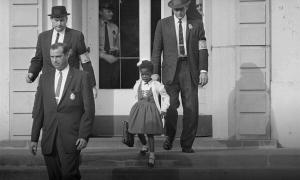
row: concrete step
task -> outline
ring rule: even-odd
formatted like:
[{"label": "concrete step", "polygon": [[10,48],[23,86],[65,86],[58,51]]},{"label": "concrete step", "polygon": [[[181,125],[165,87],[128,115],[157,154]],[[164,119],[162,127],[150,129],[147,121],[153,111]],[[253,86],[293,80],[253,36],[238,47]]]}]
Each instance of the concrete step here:
[{"label": "concrete step", "polygon": [[[124,150],[109,149],[87,149],[82,152],[82,159],[81,170],[83,179],[144,179],[165,179],[169,178],[176,179],[224,179],[286,179],[300,179],[300,153],[299,149],[261,149],[213,150],[198,150],[193,154],[180,153],[180,149],[175,149],[171,151],[157,151],[155,169],[146,168],[147,156],[143,156],[139,155],[137,147]],[[40,153],[34,157],[26,150],[1,149],[0,152],[0,179],[16,180],[17,179],[47,179],[47,174],[42,155]]]},{"label": "concrete step", "polygon": [[[289,180],[299,180],[300,176],[300,172],[299,169],[281,169],[283,168],[277,169],[229,169],[209,169],[187,168],[186,169],[170,168],[165,169],[161,168],[156,168],[152,169],[146,168],[91,168],[81,167],[82,180],[228,180]],[[48,179],[47,173],[45,167],[39,168],[41,169],[26,167],[22,168],[18,167],[19,168],[14,167],[12,168],[8,167],[5,169],[1,167],[0,170],[0,180],[44,180]]]},{"label": "concrete step", "polygon": [[[193,148],[198,150],[207,149],[268,149],[273,148],[271,149],[277,148],[276,140],[230,140],[216,139],[203,137],[199,137],[194,140]],[[107,137],[105,138],[90,138],[87,149],[129,149],[125,145],[121,143],[121,137]],[[0,149],[27,149],[29,145],[29,140],[14,140],[12,141],[0,141]],[[157,148],[161,148],[165,137],[163,136],[155,136],[155,145]],[[180,148],[180,143],[179,138],[176,138],[173,144],[174,148]],[[140,144],[137,137],[135,139],[135,146],[139,146]]]},{"label": "concrete step", "polygon": [[[155,152],[156,156],[156,167],[161,168],[167,168],[171,167],[176,168],[188,168],[192,167],[205,168],[281,168],[287,168],[300,167],[300,149],[284,149],[236,150],[196,150],[196,152],[192,154],[182,153],[179,148],[169,151],[165,151],[159,150]],[[118,150],[112,149],[108,150],[94,149],[87,149],[82,152],[82,166],[113,167],[144,167],[147,161],[147,156],[142,156],[138,153],[140,149],[134,148],[130,149],[124,150]],[[0,166],[25,166],[29,167],[44,166],[44,161],[42,156],[39,151],[37,156],[33,156],[26,150],[0,150]]]},{"label": "concrete step", "polygon": [[[201,138],[197,138],[194,145],[195,153],[191,154],[182,153],[177,139],[174,143],[174,148],[170,151],[163,150],[161,146],[164,138],[156,138],[156,159],[155,168],[150,169],[146,166],[148,157],[139,155],[139,143],[136,141],[136,147],[129,148],[120,143],[120,137],[116,138],[103,138],[91,139],[88,148],[82,152],[82,159],[81,170],[83,179],[104,179],[102,180],[111,179],[115,180],[140,179],[144,180],[151,179],[159,180],[171,178],[177,180],[198,179],[256,179],[300,179],[300,149],[292,149],[276,148],[275,142],[269,141],[238,141],[233,142]],[[37,156],[33,156],[29,153],[27,142],[4,142],[0,143],[0,180],[34,179],[39,180],[47,179],[47,173],[43,158],[40,152],[40,148]]]}]

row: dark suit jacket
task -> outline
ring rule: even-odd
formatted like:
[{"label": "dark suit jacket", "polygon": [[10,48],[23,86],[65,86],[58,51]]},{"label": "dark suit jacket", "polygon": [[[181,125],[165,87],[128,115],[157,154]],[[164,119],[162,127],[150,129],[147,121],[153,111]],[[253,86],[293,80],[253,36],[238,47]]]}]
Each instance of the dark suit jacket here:
[{"label": "dark suit jacket", "polygon": [[[154,40],[153,45],[152,57],[152,61],[154,65],[154,73],[159,74],[161,67],[162,69],[162,82],[166,85],[170,85],[173,81],[175,75],[177,64],[178,58],[178,54],[177,41],[175,27],[174,17],[170,16],[159,21],[156,28]],[[187,16],[186,39],[188,60],[192,78],[194,84],[198,84],[199,80],[200,70],[208,70],[208,56],[207,49],[199,50],[199,40],[206,40],[202,21],[197,19],[189,19]],[[163,51],[163,58],[162,67],[161,66],[161,54]]]},{"label": "dark suit jacket", "polygon": [[[35,56],[31,59],[31,63],[28,72],[33,73],[33,80],[35,80],[41,70],[44,72],[44,73],[54,69],[54,68],[51,62],[50,55],[50,49],[52,37],[53,29],[39,33]],[[73,29],[67,28],[66,28],[65,32],[64,43],[66,43],[72,49],[72,53],[70,57],[69,58],[69,65],[74,68],[79,69],[80,58],[78,57],[82,54],[86,52],[86,48],[83,34],[79,31]],[[92,80],[91,81],[92,86],[96,85],[93,69],[91,66],[91,63],[82,64],[83,66],[84,71],[87,71]]]},{"label": "dark suit jacket", "polygon": [[92,130],[93,120],[94,120],[95,108],[92,88],[87,73],[70,67],[61,99],[58,105],[56,102],[54,88],[55,70],[53,70],[48,73],[43,73],[40,78],[39,83],[35,97],[35,101],[33,109],[33,120],[31,136],[31,141],[36,142],[39,140],[40,130],[43,129],[41,144],[43,154],[49,154],[52,152],[54,143],[55,142],[56,132],[58,133],[58,138],[61,138],[64,151],[68,153],[76,152],[76,148],[75,144],[77,139],[80,138],[88,139]]}]

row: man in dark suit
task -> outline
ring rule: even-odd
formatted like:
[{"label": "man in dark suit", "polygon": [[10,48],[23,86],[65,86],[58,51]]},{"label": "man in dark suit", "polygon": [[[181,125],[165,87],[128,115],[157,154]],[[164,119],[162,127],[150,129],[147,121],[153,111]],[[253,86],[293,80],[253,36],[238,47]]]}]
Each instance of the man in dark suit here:
[{"label": "man in dark suit", "polygon": [[68,59],[70,54],[69,47],[62,43],[56,43],[50,47],[50,56],[52,64],[55,69],[50,70],[40,76],[39,83],[35,97],[35,101],[33,109],[33,119],[30,150],[34,156],[37,151],[37,146],[41,128],[43,132],[42,134],[41,145],[42,152],[47,167],[49,179],[52,180],[76,180],[81,178],[79,170],[80,158],[80,151],[85,148],[92,130],[92,126],[95,114],[95,106],[91,84],[87,72],[81,71],[68,65]]},{"label": "man in dark suit", "polygon": [[[197,131],[198,121],[198,84],[203,87],[208,81],[207,71],[208,69],[208,54],[206,46],[206,39],[202,21],[199,19],[191,19],[185,15],[191,0],[171,0],[168,4],[172,10],[174,15],[160,20],[157,25],[154,39],[152,57],[152,61],[154,65],[154,80],[159,78],[160,69],[162,68],[162,81],[165,86],[166,90],[170,97],[170,106],[167,112],[166,119],[166,133],[167,137],[163,145],[163,149],[170,150],[175,137],[176,131],[178,114],[177,109],[180,105],[179,98],[179,92],[181,96],[183,108],[183,129],[180,139],[180,143],[182,148],[182,152],[189,153],[193,153],[194,151],[192,147]],[[161,66],[161,54],[163,51],[163,61]]]},{"label": "man in dark suit", "polygon": [[41,70],[45,73],[55,68],[51,63],[49,54],[50,46],[55,43],[65,43],[69,45],[71,49],[71,54],[69,58],[69,65],[79,70],[80,62],[84,71],[88,72],[91,79],[91,84],[93,88],[94,97],[98,96],[97,95],[96,83],[93,69],[87,50],[84,40],[83,34],[79,31],[66,27],[67,22],[69,13],[67,13],[65,6],[52,6],[52,13],[48,15],[50,16],[53,28],[50,30],[42,32],[39,36],[38,39],[35,56],[31,59],[31,63],[29,68],[28,73],[25,78],[28,83],[32,82],[36,79],[39,74]]}]

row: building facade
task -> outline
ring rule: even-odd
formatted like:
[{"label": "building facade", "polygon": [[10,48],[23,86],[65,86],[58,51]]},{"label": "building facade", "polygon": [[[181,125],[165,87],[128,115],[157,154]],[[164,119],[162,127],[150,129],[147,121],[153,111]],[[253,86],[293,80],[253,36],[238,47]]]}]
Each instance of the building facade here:
[{"label": "building facade", "polygon": [[[300,123],[297,118],[300,114],[300,79],[296,72],[300,64],[300,33],[300,22],[296,20],[300,15],[300,2],[296,0],[193,0],[192,4],[194,8],[202,2],[203,18],[206,32],[209,54],[209,82],[207,86],[199,89],[199,109],[200,135],[211,136],[216,139],[240,140],[238,139],[277,140],[279,145],[285,147],[300,147]],[[51,28],[51,23],[48,15],[53,5],[65,5],[71,14],[68,20],[68,26],[80,30],[84,33],[87,46],[90,47],[90,55],[95,72],[97,82],[99,82],[99,27],[99,4],[103,0],[2,0],[0,4],[1,26],[0,52],[1,58],[0,75],[0,140],[6,140],[29,139],[32,121],[31,114],[37,83],[27,84],[24,79],[31,58],[34,54],[38,33]],[[115,20],[120,29],[122,46],[121,64],[121,79],[127,83],[138,77],[136,62],[151,58],[151,43],[157,19],[171,15],[171,11],[167,4],[170,0],[115,0],[116,9]],[[116,89],[98,89],[99,96],[96,100],[96,116],[93,135],[98,136],[117,136],[121,134],[121,121],[126,120],[133,102],[133,95],[128,84]],[[178,111],[182,115],[182,108]]]}]

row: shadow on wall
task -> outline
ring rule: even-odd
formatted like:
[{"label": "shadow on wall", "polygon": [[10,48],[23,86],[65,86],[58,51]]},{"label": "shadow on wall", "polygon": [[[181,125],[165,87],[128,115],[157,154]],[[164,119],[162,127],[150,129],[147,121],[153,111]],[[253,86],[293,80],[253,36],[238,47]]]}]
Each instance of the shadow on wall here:
[{"label": "shadow on wall", "polygon": [[271,123],[272,112],[270,104],[270,95],[269,82],[266,82],[268,79],[266,75],[265,68],[259,68],[256,64],[252,63],[243,63],[240,67],[240,75],[238,80],[236,81],[234,89],[230,93],[228,101],[228,132],[230,140],[241,139],[248,139],[267,140],[271,139],[271,124],[273,130],[276,130],[276,126],[273,121],[273,123]]},{"label": "shadow on wall", "polygon": [[270,113],[271,113],[270,117],[271,131],[271,139],[277,140],[276,141],[277,145],[275,145],[279,148],[283,148],[284,146],[279,142],[279,138],[278,129],[275,118],[273,111],[273,109],[271,109]]}]

